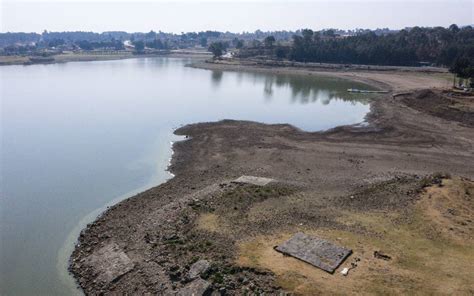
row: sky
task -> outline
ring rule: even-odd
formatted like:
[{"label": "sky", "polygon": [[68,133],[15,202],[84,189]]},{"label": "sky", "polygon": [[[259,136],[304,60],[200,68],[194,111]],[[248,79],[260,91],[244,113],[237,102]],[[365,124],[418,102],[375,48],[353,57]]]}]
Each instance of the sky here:
[{"label": "sky", "polygon": [[437,0],[433,1],[421,0],[408,1],[404,0],[324,0],[280,1],[262,0],[258,1],[212,0],[208,1],[184,0],[173,1],[165,0],[143,0],[139,1],[121,0],[104,0],[100,1],[86,0],[0,0],[0,32],[11,32],[74,31],[78,30],[99,32],[110,31],[147,32],[151,30],[177,33],[193,31],[212,30],[236,32],[262,30],[294,30],[304,28],[310,28],[315,30],[331,28],[344,29],[366,28],[371,29],[388,27],[394,29],[416,26],[448,26],[453,23],[460,25],[474,24],[474,0]]}]

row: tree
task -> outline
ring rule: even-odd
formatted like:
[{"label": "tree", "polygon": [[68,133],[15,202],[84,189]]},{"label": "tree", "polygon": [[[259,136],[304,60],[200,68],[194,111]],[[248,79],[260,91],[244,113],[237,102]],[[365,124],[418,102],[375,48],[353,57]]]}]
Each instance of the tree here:
[{"label": "tree", "polygon": [[465,79],[473,79],[474,77],[474,60],[470,60],[469,58],[465,57],[461,57],[456,59],[452,66],[451,65],[450,72],[451,72],[455,74],[459,77]]},{"label": "tree", "polygon": [[202,47],[206,47],[208,42],[207,38],[206,37],[202,37],[201,39],[200,37],[200,44]]},{"label": "tree", "polygon": [[306,42],[310,42],[312,40],[314,32],[310,29],[303,29],[302,31],[302,35],[305,41]]},{"label": "tree", "polygon": [[135,47],[135,51],[141,53],[144,51],[145,47],[144,41],[140,40],[138,41],[133,42],[133,44]]},{"label": "tree", "polygon": [[261,46],[261,41],[254,39],[256,40],[252,40],[251,42],[251,46],[255,48],[257,48]]},{"label": "tree", "polygon": [[272,48],[274,43],[276,42],[276,40],[274,36],[267,36],[264,40],[265,47],[270,48]]},{"label": "tree", "polygon": [[450,25],[449,30],[454,33],[458,33],[460,31],[459,27],[455,24],[451,24],[453,25]]},{"label": "tree", "polygon": [[[337,38],[336,31],[332,30],[314,32],[308,29],[303,30],[298,34],[294,35],[288,58],[292,60],[304,62],[345,63],[408,66],[418,66],[421,62],[443,66],[451,66],[458,57],[474,57],[474,30],[469,25],[459,29],[455,25],[448,28],[437,27],[433,28],[425,28],[417,27],[396,32],[381,33],[377,34],[375,31],[363,30],[354,35],[343,38]],[[474,59],[470,58],[472,64]]]},{"label": "tree", "polygon": [[65,43],[66,42],[62,39],[61,39],[56,38],[48,42],[48,46],[51,47],[57,47],[61,45],[64,45]]},{"label": "tree", "polygon": [[236,36],[232,41],[232,45],[233,47],[237,47],[237,44],[239,40]]},{"label": "tree", "polygon": [[220,58],[223,54],[226,49],[226,47],[224,43],[222,42],[214,42],[212,43],[211,43],[208,49],[208,51],[212,52],[215,59],[216,58]]},{"label": "tree", "polygon": [[146,47],[157,49],[165,49],[164,46],[163,42],[159,39],[157,38],[152,41],[144,43]]},{"label": "tree", "polygon": [[152,29],[150,32],[146,33],[145,38],[148,40],[154,40],[156,37],[156,31],[155,33]]},{"label": "tree", "polygon": [[78,41],[77,44],[82,50],[93,50],[93,46],[92,45],[89,41],[85,40],[81,40],[83,41]]},{"label": "tree", "polygon": [[237,40],[236,44],[235,45],[236,48],[239,49],[243,48],[244,47],[244,43],[243,40]]},{"label": "tree", "polygon": [[323,30],[323,35],[329,37],[335,37],[335,31],[333,29],[329,29],[324,31]]},{"label": "tree", "polygon": [[287,47],[279,46],[277,46],[275,50],[275,54],[278,59],[283,59],[287,57],[288,53]]}]

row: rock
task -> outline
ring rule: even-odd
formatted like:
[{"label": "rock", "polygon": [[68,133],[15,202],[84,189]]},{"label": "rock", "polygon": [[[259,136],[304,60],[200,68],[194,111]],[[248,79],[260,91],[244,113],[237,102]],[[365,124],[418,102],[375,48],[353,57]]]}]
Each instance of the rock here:
[{"label": "rock", "polygon": [[341,272],[342,275],[347,276],[349,272],[349,269],[347,268],[343,268],[343,270]]},{"label": "rock", "polygon": [[197,296],[210,295],[211,291],[210,287],[210,283],[202,279],[199,278],[194,280],[178,291],[177,295],[182,296]]},{"label": "rock", "polygon": [[134,264],[130,258],[126,254],[117,244],[112,242],[97,250],[87,257],[84,264],[91,268],[99,274],[96,279],[98,281],[109,283],[116,281],[125,274],[129,272],[134,268]]},{"label": "rock", "polygon": [[200,260],[191,265],[191,266],[187,276],[190,280],[197,278],[202,274],[206,272],[210,267],[210,263],[206,260]]},{"label": "rock", "polygon": [[385,261],[391,260],[391,257],[385,254],[380,251],[374,251],[374,257],[378,259],[387,260]]},{"label": "rock", "polygon": [[181,273],[178,269],[178,271],[173,271],[168,274],[171,281],[175,281],[175,282],[180,280],[181,278]]},{"label": "rock", "polygon": [[274,179],[269,178],[250,176],[246,176],[244,175],[240,177],[231,182],[241,184],[251,184],[259,186],[264,186],[268,184],[269,183],[274,181]]}]

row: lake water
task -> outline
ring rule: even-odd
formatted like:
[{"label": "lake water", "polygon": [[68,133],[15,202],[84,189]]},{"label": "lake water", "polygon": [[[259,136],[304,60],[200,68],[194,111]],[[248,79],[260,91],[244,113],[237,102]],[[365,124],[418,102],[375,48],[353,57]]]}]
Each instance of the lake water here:
[{"label": "lake water", "polygon": [[0,295],[69,295],[77,292],[74,282],[66,270],[68,257],[80,230],[103,210],[105,206],[164,181],[171,176],[165,171],[171,154],[170,142],[179,139],[172,134],[173,129],[187,123],[225,119],[239,119],[273,123],[289,123],[305,130],[323,130],[339,125],[362,122],[370,107],[361,95],[346,93],[347,88],[365,88],[358,83],[312,76],[293,76],[211,71],[184,67],[192,60],[167,58],[145,58],[128,60],[41,65],[0,67],[1,107],[0,266]]}]

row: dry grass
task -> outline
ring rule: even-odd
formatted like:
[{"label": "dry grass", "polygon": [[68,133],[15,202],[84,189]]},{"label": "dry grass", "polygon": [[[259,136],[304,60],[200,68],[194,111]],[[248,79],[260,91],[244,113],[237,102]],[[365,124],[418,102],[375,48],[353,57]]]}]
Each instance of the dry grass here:
[{"label": "dry grass", "polygon": [[23,56],[0,56],[0,65],[5,65],[18,64],[22,64],[30,60],[28,59],[30,58]]},{"label": "dry grass", "polygon": [[198,217],[197,222],[197,229],[212,232],[218,232],[222,231],[222,223],[219,222],[219,217],[216,215],[212,213],[203,213]]},{"label": "dry grass", "polygon": [[[348,231],[329,229],[307,229],[300,227],[294,231],[302,231],[328,239],[353,249],[353,255],[332,275],[291,257],[284,256],[273,250],[274,246],[289,238],[293,232],[258,237],[241,241],[237,261],[239,265],[269,269],[277,275],[279,283],[282,287],[299,295],[312,295],[320,293],[343,294],[373,294],[396,295],[403,294],[472,295],[474,291],[474,280],[472,276],[474,257],[473,238],[474,232],[471,219],[474,215],[473,195],[474,191],[474,182],[458,179],[444,180],[441,187],[436,185],[428,188],[414,207],[408,213],[408,218],[399,213],[390,214],[374,212],[369,213],[353,212],[342,213],[340,222],[349,226],[357,224],[368,230],[367,234],[358,234]],[[346,278],[338,272],[344,267],[348,267],[356,258],[360,258],[357,268],[353,269]],[[374,258],[373,254],[375,250],[384,252],[393,258],[388,261]]]}]

